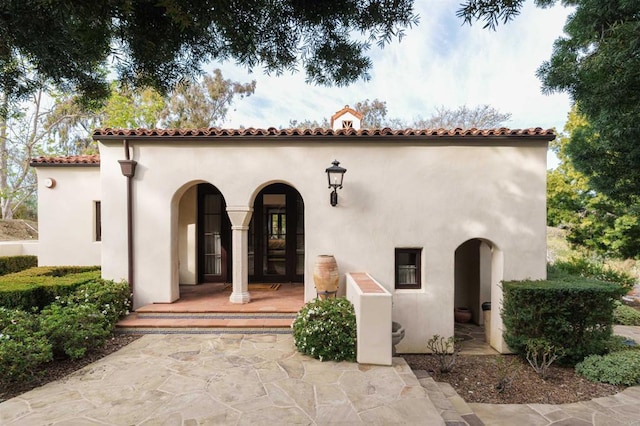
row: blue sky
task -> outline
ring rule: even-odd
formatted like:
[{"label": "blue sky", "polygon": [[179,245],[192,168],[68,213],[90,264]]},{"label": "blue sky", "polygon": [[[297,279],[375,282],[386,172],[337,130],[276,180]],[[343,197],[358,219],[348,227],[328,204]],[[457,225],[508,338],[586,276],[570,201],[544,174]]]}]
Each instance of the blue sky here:
[{"label": "blue sky", "polygon": [[408,31],[401,42],[395,41],[381,49],[374,45],[369,53],[373,61],[370,80],[357,82],[347,87],[325,87],[305,84],[305,74],[286,74],[279,76],[267,76],[258,68],[253,73],[229,63],[212,65],[222,69],[224,77],[243,82],[256,79],[257,87],[254,96],[236,102],[222,127],[288,127],[289,120],[320,120],[331,115],[345,105],[366,99],[379,99],[387,102],[389,117],[410,120],[419,117],[429,117],[438,105],[453,109],[463,105],[471,107],[487,103],[502,112],[512,114],[512,119],[505,124],[511,128],[541,127],[562,130],[570,107],[570,98],[565,94],[545,95],[541,93],[540,82],[535,75],[536,69],[551,56],[553,41],[559,37],[570,10],[560,6],[547,9],[536,8],[531,1],[526,2],[521,14],[508,24],[499,26],[497,31],[482,28],[482,22],[472,26],[464,25],[455,15],[460,2],[447,0],[416,0],[415,8],[420,17],[419,25]]}]

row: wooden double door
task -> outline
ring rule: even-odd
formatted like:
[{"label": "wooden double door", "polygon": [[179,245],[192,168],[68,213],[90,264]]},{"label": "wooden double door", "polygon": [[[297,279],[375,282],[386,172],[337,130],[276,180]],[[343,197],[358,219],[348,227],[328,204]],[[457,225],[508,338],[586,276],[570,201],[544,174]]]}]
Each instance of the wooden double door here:
[{"label": "wooden double door", "polygon": [[[300,194],[293,188],[284,184],[272,184],[261,191],[255,199],[254,210],[248,232],[248,265],[250,282],[304,282],[304,205]],[[201,184],[198,188],[198,245],[200,282],[230,282],[232,266],[231,249],[231,225],[226,209],[226,205],[223,195],[211,184]]]}]

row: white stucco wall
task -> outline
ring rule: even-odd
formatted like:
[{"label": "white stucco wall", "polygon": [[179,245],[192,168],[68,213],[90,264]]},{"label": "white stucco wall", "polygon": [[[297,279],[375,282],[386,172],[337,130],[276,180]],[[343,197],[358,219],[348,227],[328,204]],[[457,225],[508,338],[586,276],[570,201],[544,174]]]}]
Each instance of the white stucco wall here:
[{"label": "white stucco wall", "polygon": [[[41,166],[36,168],[38,183],[38,229],[39,233],[38,254],[38,264],[42,266],[65,265],[101,265],[101,243],[95,240],[95,201],[101,201],[100,174],[100,167],[57,165],[46,167]],[[43,184],[47,178],[55,179],[55,186],[50,189]]]},{"label": "white stucco wall", "polygon": [[[423,352],[432,334],[453,335],[454,281],[454,255],[456,248],[469,239],[478,238],[492,243],[492,289],[498,288],[499,280],[540,279],[546,275],[545,204],[546,168],[546,142],[527,139],[491,142],[448,139],[444,142],[415,143],[408,139],[385,143],[348,139],[331,142],[296,141],[291,138],[263,141],[241,137],[233,141],[131,141],[132,157],[139,164],[133,184],[134,204],[136,305],[154,302],[171,302],[178,297],[178,282],[186,271],[180,262],[180,205],[187,190],[200,182],[210,182],[221,191],[229,208],[251,208],[255,195],[266,185],[276,182],[288,183],[300,192],[305,204],[305,298],[315,297],[312,275],[314,258],[320,254],[334,254],[341,272],[366,271],[392,293],[394,298],[393,319],[405,326],[406,334],[398,348],[398,352]],[[122,279],[127,277],[126,226],[126,180],[121,174],[117,160],[123,159],[121,140],[100,143],[103,202],[103,275],[107,278]],[[422,247],[422,289],[394,291],[394,251],[395,247]],[[335,158],[347,169],[337,207],[330,207],[325,170]],[[493,314],[501,301],[492,291]]]},{"label": "white stucco wall", "polygon": [[8,256],[31,255],[38,256],[38,241],[28,240],[23,241],[0,241],[0,256]]}]

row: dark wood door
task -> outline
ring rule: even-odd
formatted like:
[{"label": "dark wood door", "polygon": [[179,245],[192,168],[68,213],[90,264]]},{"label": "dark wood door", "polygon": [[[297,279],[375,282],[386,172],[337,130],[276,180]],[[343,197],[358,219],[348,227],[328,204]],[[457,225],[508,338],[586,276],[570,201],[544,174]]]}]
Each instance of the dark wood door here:
[{"label": "dark wood door", "polygon": [[255,282],[302,282],[304,275],[304,208],[302,200],[298,192],[292,187],[282,184],[272,184],[259,193],[254,204],[254,211],[249,231],[249,280]]},{"label": "dark wood door", "polygon": [[199,275],[200,282],[229,282],[231,267],[231,227],[226,208],[226,204],[223,196],[214,186],[207,184],[199,184],[198,189],[198,233]]}]

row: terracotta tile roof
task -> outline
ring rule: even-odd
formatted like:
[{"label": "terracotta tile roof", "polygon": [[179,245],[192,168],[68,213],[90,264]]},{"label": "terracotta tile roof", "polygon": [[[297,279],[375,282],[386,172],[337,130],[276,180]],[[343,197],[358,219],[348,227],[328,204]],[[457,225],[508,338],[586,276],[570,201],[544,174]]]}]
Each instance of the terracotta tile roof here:
[{"label": "terracotta tile roof", "polygon": [[158,137],[253,137],[316,137],[339,136],[362,137],[425,137],[429,138],[458,137],[512,137],[525,136],[542,137],[549,140],[555,139],[555,132],[551,129],[546,130],[539,128],[517,129],[500,128],[492,129],[469,129],[465,130],[460,128],[452,129],[412,129],[396,130],[388,128],[378,129],[364,129],[356,130],[351,128],[334,130],[318,128],[314,129],[278,129],[274,128],[262,129],[251,128],[243,129],[229,129],[211,128],[189,129],[119,129],[107,128],[94,130],[93,139],[153,138]]},{"label": "terracotta tile roof", "polygon": [[97,153],[93,155],[65,156],[52,157],[50,156],[42,156],[31,159],[30,166],[35,166],[67,165],[78,166],[96,166],[100,164],[100,157]]}]

